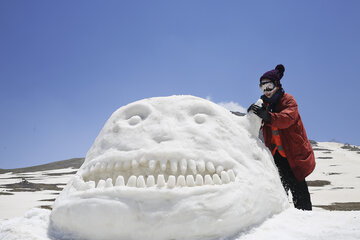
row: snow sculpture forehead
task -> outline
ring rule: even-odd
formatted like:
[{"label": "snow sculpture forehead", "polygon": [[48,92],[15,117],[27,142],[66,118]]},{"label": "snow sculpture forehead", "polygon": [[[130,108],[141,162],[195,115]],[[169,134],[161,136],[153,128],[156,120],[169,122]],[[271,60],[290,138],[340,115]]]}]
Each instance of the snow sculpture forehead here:
[{"label": "snow sculpture forehead", "polygon": [[55,202],[51,218],[51,230],[56,233],[66,233],[67,238],[110,239],[203,239],[232,234],[252,224],[257,223],[273,214],[281,211],[288,206],[286,196],[281,184],[270,153],[257,137],[261,121],[257,116],[251,113],[243,117],[236,116],[218,105],[204,99],[191,96],[173,96],[146,99],[132,103],[115,111],[107,122],[87,154],[85,162]]}]

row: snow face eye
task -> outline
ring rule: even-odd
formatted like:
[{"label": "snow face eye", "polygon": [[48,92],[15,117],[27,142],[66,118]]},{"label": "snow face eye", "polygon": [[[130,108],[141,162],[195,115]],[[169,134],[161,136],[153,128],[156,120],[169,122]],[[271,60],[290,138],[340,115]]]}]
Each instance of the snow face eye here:
[{"label": "snow face eye", "polygon": [[[127,107],[124,111],[124,118],[130,122],[134,123],[138,123],[139,122],[138,118],[140,118],[140,120],[145,120],[151,113],[152,112],[150,108],[147,106],[143,104],[132,104],[132,105]],[[133,120],[130,120],[131,119]]]},{"label": "snow face eye", "polygon": [[133,125],[132,126],[139,124],[142,120],[142,118],[138,115],[134,115],[136,116],[133,116],[130,118],[128,120],[129,125]]},{"label": "snow face eye", "polygon": [[198,113],[200,114],[196,114],[194,117],[195,122],[199,124],[203,124],[206,120],[206,115],[204,114]]},{"label": "snow face eye", "polygon": [[113,132],[115,133],[119,133],[120,129],[121,128],[117,125],[115,125],[112,129]]}]

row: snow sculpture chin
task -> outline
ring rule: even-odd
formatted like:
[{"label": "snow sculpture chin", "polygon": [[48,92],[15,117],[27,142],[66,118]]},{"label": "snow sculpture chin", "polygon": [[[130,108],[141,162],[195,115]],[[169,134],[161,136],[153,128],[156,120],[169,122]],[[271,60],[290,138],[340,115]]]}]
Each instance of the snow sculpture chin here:
[{"label": "snow sculpture chin", "polygon": [[235,116],[222,107],[207,100],[191,96],[173,96],[146,99],[135,102],[121,108],[114,112],[101,131],[87,155],[84,163],[56,200],[51,216],[50,233],[54,236],[64,239],[169,239],[205,239],[234,234],[279,212],[288,207],[288,202],[270,153],[257,137],[261,121],[257,116],[251,113],[243,117]]}]

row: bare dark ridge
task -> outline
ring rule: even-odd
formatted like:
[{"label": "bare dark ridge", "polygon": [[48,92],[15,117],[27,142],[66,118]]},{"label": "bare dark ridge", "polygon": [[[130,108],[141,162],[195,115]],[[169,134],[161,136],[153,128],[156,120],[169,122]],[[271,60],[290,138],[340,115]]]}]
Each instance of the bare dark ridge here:
[{"label": "bare dark ridge", "polygon": [[306,181],[309,187],[324,187],[322,186],[330,185],[331,183],[330,181],[324,180],[315,180],[313,181]]},{"label": "bare dark ridge", "polygon": [[326,210],[335,211],[359,211],[360,209],[360,202],[344,202],[346,203],[340,202],[336,202],[329,205],[315,205],[312,207],[318,207],[322,208]]},{"label": "bare dark ridge", "polygon": [[10,191],[8,192],[31,192],[47,190],[61,191],[64,188],[57,186],[61,184],[52,184],[34,183],[30,182],[25,179],[23,179],[23,181],[17,183],[7,184],[1,185],[1,187],[6,189]]}]

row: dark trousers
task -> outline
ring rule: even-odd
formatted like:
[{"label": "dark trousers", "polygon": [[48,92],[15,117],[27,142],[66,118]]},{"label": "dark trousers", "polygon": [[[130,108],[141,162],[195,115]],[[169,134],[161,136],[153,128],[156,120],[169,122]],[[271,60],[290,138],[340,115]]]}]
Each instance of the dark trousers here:
[{"label": "dark trousers", "polygon": [[303,210],[312,210],[312,206],[311,202],[310,195],[307,184],[305,180],[299,182],[294,175],[291,169],[287,159],[283,157],[276,151],[274,157],[275,163],[278,169],[282,183],[286,192],[291,191],[293,197],[293,201],[295,208]]}]

